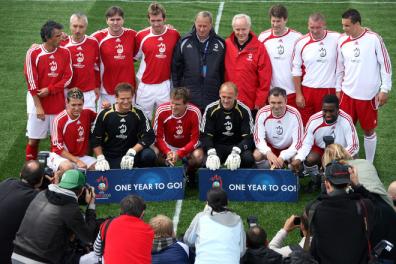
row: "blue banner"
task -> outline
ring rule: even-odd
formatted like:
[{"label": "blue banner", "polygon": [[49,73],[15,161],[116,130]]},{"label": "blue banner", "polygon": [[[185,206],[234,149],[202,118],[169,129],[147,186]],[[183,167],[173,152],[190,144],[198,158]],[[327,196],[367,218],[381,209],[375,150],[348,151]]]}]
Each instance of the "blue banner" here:
[{"label": "blue banner", "polygon": [[160,168],[135,168],[131,170],[111,170],[103,172],[99,171],[87,171],[87,182],[95,188],[96,198],[96,203],[118,203],[126,196],[130,194],[138,195],[146,201],[157,201],[176,200],[184,198],[183,177],[183,170],[181,167],[177,168],[162,167]]},{"label": "blue banner", "polygon": [[296,202],[298,199],[298,178],[289,170],[271,170],[249,169],[240,169],[233,171],[225,169],[220,169],[215,171],[211,171],[207,169],[199,169],[199,196],[200,200],[206,200],[206,194],[209,189],[216,186],[222,187],[227,193],[229,201],[260,201],[283,202]]}]

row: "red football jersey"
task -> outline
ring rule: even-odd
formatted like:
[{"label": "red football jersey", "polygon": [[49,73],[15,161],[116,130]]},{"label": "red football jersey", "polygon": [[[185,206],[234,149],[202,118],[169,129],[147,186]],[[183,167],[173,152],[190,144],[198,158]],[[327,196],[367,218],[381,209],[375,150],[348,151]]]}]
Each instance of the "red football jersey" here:
[{"label": "red football jersey", "polygon": [[101,86],[108,94],[113,95],[115,94],[115,89],[116,85],[122,82],[126,82],[130,84],[134,87],[136,87],[134,64],[133,58],[136,51],[136,46],[135,41],[136,31],[127,28],[123,28],[123,33],[118,36],[114,36],[109,33],[107,28],[96,32],[92,35],[99,42],[100,62]]},{"label": "red football jersey", "polygon": [[162,34],[158,35],[154,35],[150,27],[138,32],[136,36],[136,42],[139,49],[135,59],[141,59],[141,63],[137,74],[137,78],[146,84],[158,84],[170,79],[171,67],[173,51],[180,37],[179,33],[173,29],[166,28]]},{"label": "red football jersey", "polygon": [[88,36],[85,36],[83,40],[78,43],[74,42],[70,36],[66,40],[62,41],[61,46],[63,46],[69,50],[71,54],[72,61],[73,77],[70,84],[69,84],[68,88],[78,87],[81,91],[86,92],[100,87],[99,59],[99,48],[98,43],[96,39]]},{"label": "red football jersey", "polygon": [[167,154],[173,148],[177,148],[177,155],[181,158],[187,155],[197,148],[199,143],[199,128],[201,120],[201,114],[199,109],[195,106],[189,103],[185,112],[181,117],[176,117],[172,115],[171,106],[169,102],[159,106],[155,115],[154,126],[153,126],[156,136],[156,145],[162,153]]},{"label": "red football jersey", "polygon": [[94,121],[96,117],[96,113],[89,109],[83,109],[83,110],[78,118],[74,120],[69,117],[66,110],[63,111],[57,115],[53,122],[51,133],[51,151],[61,155],[62,151],[65,150],[75,156],[80,157],[85,156],[87,153],[90,133],[91,129],[91,125]]},{"label": "red football jersey", "polygon": [[24,68],[25,77],[27,81],[28,89],[32,96],[37,95],[37,90],[44,88],[48,88],[49,92],[48,96],[39,99],[44,110],[45,114],[57,114],[65,109],[64,89],[69,85],[72,78],[72,70],[70,53],[67,49],[60,47],[51,52],[46,51],[43,44],[29,49],[27,53]]}]

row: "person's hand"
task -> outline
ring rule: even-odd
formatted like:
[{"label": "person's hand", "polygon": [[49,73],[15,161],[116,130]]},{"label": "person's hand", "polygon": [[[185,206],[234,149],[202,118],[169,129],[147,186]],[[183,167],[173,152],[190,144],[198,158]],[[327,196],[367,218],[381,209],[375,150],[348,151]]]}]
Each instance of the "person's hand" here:
[{"label": "person's hand", "polygon": [[102,109],[107,109],[111,107],[111,103],[109,101],[105,100],[103,100],[102,103]]},{"label": "person's hand", "polygon": [[300,170],[301,164],[302,163],[301,160],[297,159],[296,159],[292,161],[291,164],[292,169],[294,172],[298,172]]},{"label": "person's hand", "polygon": [[106,160],[104,155],[101,155],[97,156],[97,161],[95,165],[95,170],[101,171],[105,171],[110,169],[110,167],[108,161]]},{"label": "person's hand", "polygon": [[358,175],[356,167],[350,167],[349,166],[348,171],[350,174],[350,178],[352,186],[356,186],[360,184],[359,183]]},{"label": "person's hand", "polygon": [[285,221],[283,229],[289,233],[291,231],[298,227],[299,227],[299,225],[295,225],[294,223],[294,219],[298,216],[292,215]]},{"label": "person's hand", "polygon": [[[283,164],[283,160],[281,159],[279,160],[277,156],[271,151],[270,151],[268,152],[267,152],[266,156],[268,161],[269,161],[271,169],[272,168],[282,168]],[[282,162],[279,161],[282,160]]]},{"label": "person's hand", "polygon": [[234,146],[231,152],[227,158],[225,164],[224,164],[227,168],[231,170],[231,171],[234,170],[238,169],[240,167],[241,161],[240,155],[241,151],[240,148]]},{"label": "person's hand", "polygon": [[215,149],[213,148],[211,149],[209,149],[207,153],[206,167],[210,170],[216,170],[220,168],[220,161],[219,157],[218,157]]},{"label": "person's hand", "polygon": [[127,169],[131,170],[133,168],[134,162],[134,158],[136,154],[136,151],[132,148],[130,148],[122,159],[120,165],[121,169]]},{"label": "person's hand", "polygon": [[173,25],[171,24],[166,24],[165,26],[170,29],[175,29]]},{"label": "person's hand", "polygon": [[41,98],[45,97],[49,95],[49,90],[46,86],[45,88],[39,89],[37,93],[37,96]]},{"label": "person's hand", "polygon": [[85,202],[88,204],[94,204],[96,195],[95,197],[94,187],[90,187],[92,186],[88,187],[84,187],[86,188],[85,197]]},{"label": "person's hand", "polygon": [[87,169],[87,165],[82,161],[79,159],[75,162],[78,168]]},{"label": "person's hand", "polygon": [[45,113],[42,107],[43,106],[38,106],[40,107],[36,107],[36,112],[37,118],[43,121],[45,120]]},{"label": "person's hand", "polygon": [[296,93],[296,105],[301,108],[304,108],[305,106],[305,99],[303,95],[304,94]]},{"label": "person's hand", "polygon": [[386,104],[388,99],[388,93],[384,92],[379,92],[378,97],[378,103],[380,107]]},{"label": "person's hand", "polygon": [[176,163],[178,160],[178,156],[176,152],[172,151],[171,151],[167,153],[166,163],[173,167]]}]

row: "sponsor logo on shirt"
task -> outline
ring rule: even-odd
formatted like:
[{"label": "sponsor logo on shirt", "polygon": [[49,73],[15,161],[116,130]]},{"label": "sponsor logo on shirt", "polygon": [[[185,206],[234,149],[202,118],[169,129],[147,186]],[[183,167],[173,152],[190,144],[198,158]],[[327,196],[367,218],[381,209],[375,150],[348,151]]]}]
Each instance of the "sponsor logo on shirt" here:
[{"label": "sponsor logo on shirt", "polygon": [[250,53],[247,55],[247,59],[245,60],[249,61],[253,61],[253,55],[254,54]]},{"label": "sponsor logo on shirt", "polygon": [[231,121],[228,121],[224,123],[224,126],[226,131],[222,133],[225,135],[228,136],[232,136],[235,134],[231,131],[233,127],[233,126]]},{"label": "sponsor logo on shirt", "polygon": [[50,71],[52,72],[48,73],[49,78],[50,77],[57,77],[58,75],[58,73],[56,73],[57,68],[57,64],[56,61],[52,61],[49,63]]},{"label": "sponsor logo on shirt", "polygon": [[167,57],[166,53],[165,55],[166,49],[166,44],[162,42],[156,46],[158,46],[158,54],[154,55],[158,58],[163,59]]},{"label": "sponsor logo on shirt", "polygon": [[174,138],[179,139],[184,138],[183,132],[183,128],[182,125],[178,125],[176,128],[176,132],[175,133]]},{"label": "sponsor logo on shirt", "polygon": [[117,137],[115,138],[126,139],[127,137],[127,135],[125,134],[127,131],[127,126],[124,124],[123,124],[118,127],[119,129],[119,134],[115,136]]},{"label": "sponsor logo on shirt", "polygon": [[77,142],[83,142],[84,140],[84,130],[83,126],[79,126],[78,128],[78,132],[79,138],[78,137]]},{"label": "sponsor logo on shirt", "polygon": [[84,60],[84,54],[81,52],[80,52],[75,55],[76,57],[76,59],[77,63],[72,65],[74,66],[72,67],[79,68],[84,68],[85,66],[86,65],[82,64]]},{"label": "sponsor logo on shirt", "polygon": [[114,59],[123,60],[125,59],[125,55],[123,55],[123,53],[124,49],[122,44],[117,44],[115,47],[117,54],[118,55],[114,56]]}]

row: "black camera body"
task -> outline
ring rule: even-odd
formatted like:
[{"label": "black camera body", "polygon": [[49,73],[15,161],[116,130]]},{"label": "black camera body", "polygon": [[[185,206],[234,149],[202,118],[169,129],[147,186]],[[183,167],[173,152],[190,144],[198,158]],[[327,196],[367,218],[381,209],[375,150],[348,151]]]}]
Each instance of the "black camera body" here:
[{"label": "black camera body", "polygon": [[335,138],[332,136],[325,136],[324,135],[323,140],[325,143],[325,147],[326,147],[334,143]]},{"label": "black camera body", "polygon": [[253,227],[258,225],[258,220],[257,216],[248,216],[247,219],[247,221],[249,228]]},{"label": "black camera body", "polygon": [[[49,168],[47,164],[47,160],[50,154],[50,152],[48,151],[40,151],[38,154],[37,159],[40,165],[43,169],[44,171],[44,175],[52,178],[54,175],[54,171],[50,168]],[[45,178],[44,176],[42,185],[40,187],[41,190],[43,190],[47,188],[50,183],[49,178],[48,180],[46,176]]]}]

